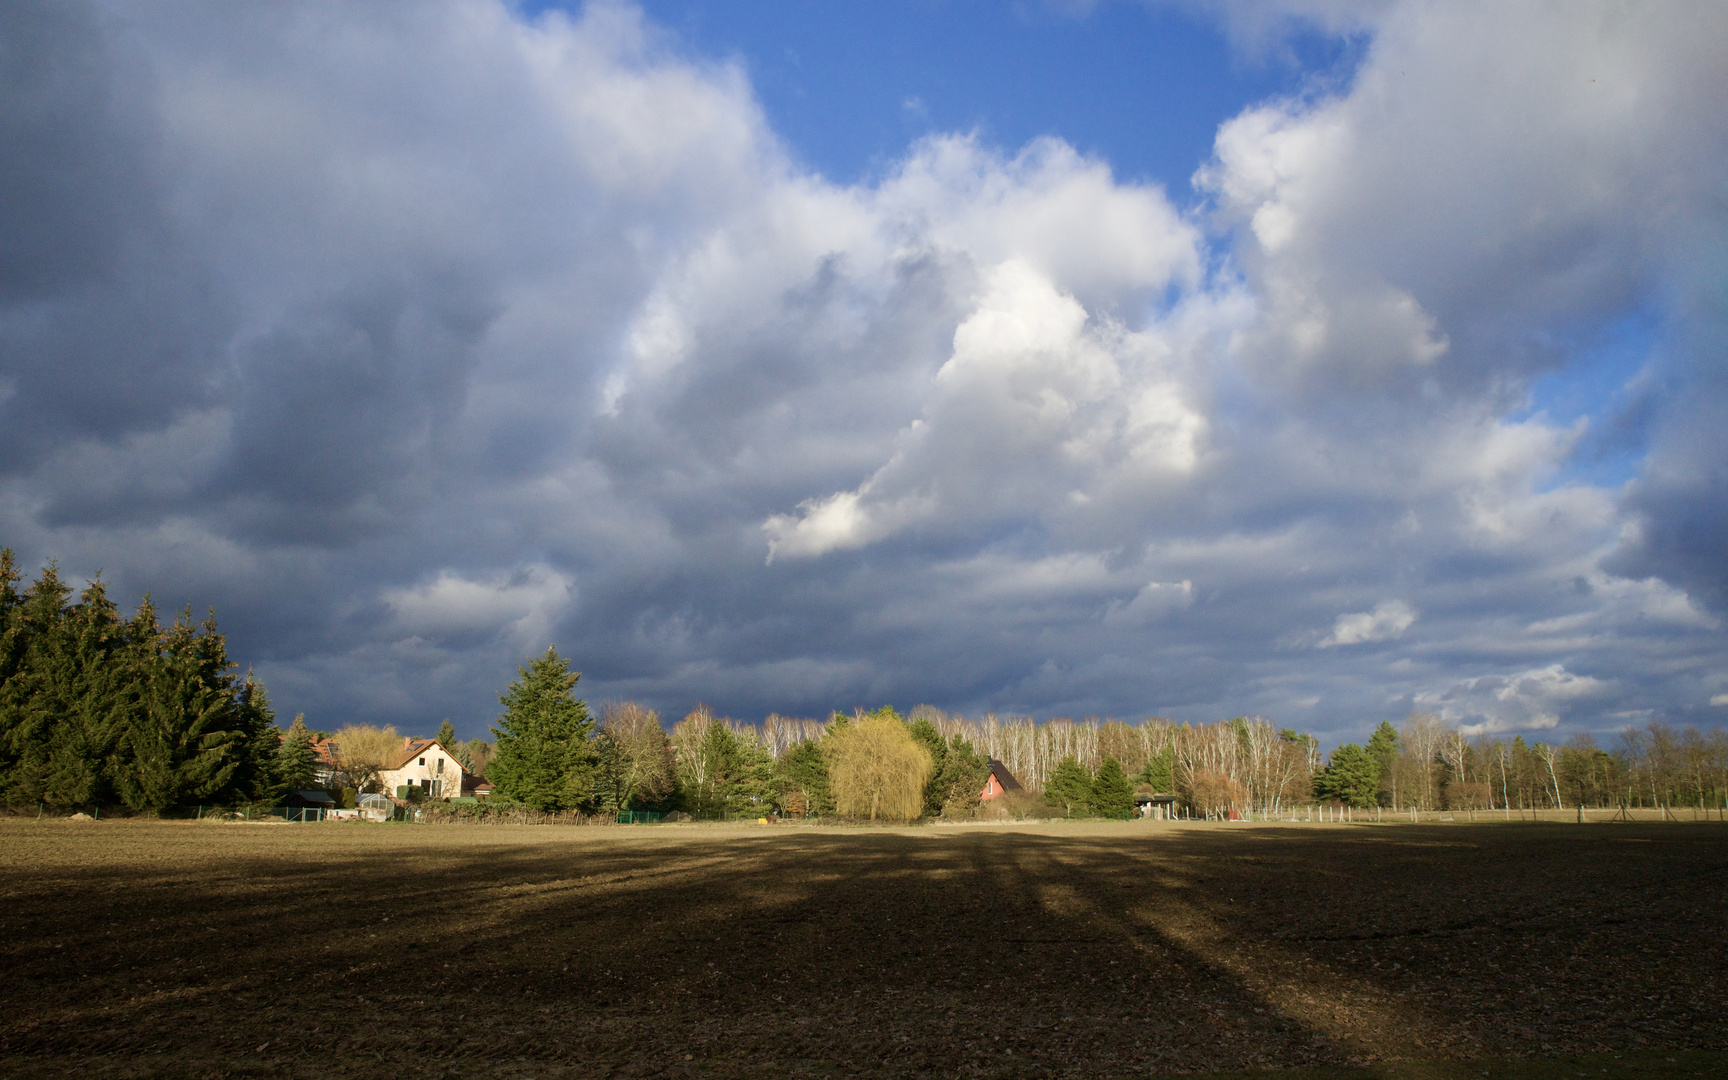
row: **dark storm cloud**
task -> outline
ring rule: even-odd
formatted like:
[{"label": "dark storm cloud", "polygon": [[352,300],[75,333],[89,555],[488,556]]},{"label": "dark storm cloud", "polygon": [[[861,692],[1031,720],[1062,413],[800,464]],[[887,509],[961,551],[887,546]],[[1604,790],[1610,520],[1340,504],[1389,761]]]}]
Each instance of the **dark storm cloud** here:
[{"label": "dark storm cloud", "polygon": [[[697,700],[743,716],[892,703],[1059,714],[1263,714],[1340,738],[1419,706],[1487,730],[1607,729],[1652,716],[1708,721],[1728,678],[1720,634],[1722,507],[1722,276],[1697,238],[1721,229],[1723,26],[1585,7],[1465,10],[1385,5],[1346,20],[1373,40],[1346,91],[1251,110],[1222,128],[1198,216],[1049,140],[1008,155],[964,137],[929,138],[873,185],[838,188],[789,164],[737,70],[695,62],[624,6],[528,23],[483,0],[402,7],[39,6],[6,21],[0,106],[0,536],[31,560],[57,555],[73,574],[104,569],[118,592],[219,606],[236,655],[257,663],[280,705],[327,727],[356,718],[480,733],[516,663],[553,642],[575,659],[590,697],[635,696],[675,717]],[[1576,377],[1580,342],[1652,312],[1648,359],[1633,389],[1649,461],[1628,491],[1562,478],[1604,433],[1530,407],[1535,380]]]}]

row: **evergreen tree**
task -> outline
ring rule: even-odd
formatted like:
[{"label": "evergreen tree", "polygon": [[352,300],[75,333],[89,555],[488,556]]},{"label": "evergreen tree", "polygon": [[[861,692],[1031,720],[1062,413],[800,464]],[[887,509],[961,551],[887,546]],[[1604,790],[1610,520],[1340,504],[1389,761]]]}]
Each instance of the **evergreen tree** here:
[{"label": "evergreen tree", "polygon": [[15,670],[0,690],[0,730],[4,733],[6,754],[5,797],[9,803],[31,803],[46,800],[54,748],[52,742],[57,721],[73,708],[75,658],[64,608],[72,592],[58,577],[57,567],[51,561],[36,580],[15,602],[10,630],[17,655]]},{"label": "evergreen tree", "polygon": [[931,756],[933,767],[930,781],[926,784],[924,794],[924,817],[934,817],[941,813],[947,794],[943,786],[943,772],[948,752],[947,744],[935,727],[927,719],[918,719],[908,726],[909,733]]},{"label": "evergreen tree", "polygon": [[777,765],[780,806],[800,812],[833,815],[835,809],[830,787],[827,762],[820,744],[810,740],[803,740],[782,755]]},{"label": "evergreen tree", "polygon": [[312,736],[305,724],[303,714],[298,714],[281,744],[277,760],[276,775],[281,790],[286,792],[309,789],[316,781],[317,768]]},{"label": "evergreen tree", "polygon": [[1173,748],[1167,746],[1158,754],[1151,757],[1138,775],[1134,778],[1135,782],[1149,785],[1156,793],[1171,794],[1175,793],[1175,756]]},{"label": "evergreen tree", "polygon": [[1322,799],[1335,800],[1359,808],[1371,807],[1377,804],[1380,778],[1379,764],[1367,750],[1356,744],[1344,744],[1331,753],[1328,764],[1316,781],[1316,792]]},{"label": "evergreen tree", "polygon": [[1377,796],[1381,805],[1391,805],[1391,792],[1389,787],[1399,748],[1399,737],[1395,728],[1388,721],[1382,721],[1369,739],[1365,750],[1374,758],[1380,770],[1380,789]]},{"label": "evergreen tree", "polygon": [[574,688],[581,674],[568,671],[568,663],[551,648],[519,670],[519,677],[499,698],[506,709],[491,730],[496,737],[497,754],[487,767],[488,778],[501,794],[544,811],[586,806],[590,802],[596,762],[590,736],[595,724],[584,703],[574,697]]},{"label": "evergreen tree", "polygon": [[220,801],[249,794],[232,786],[248,750],[246,723],[236,705],[236,694],[222,638],[216,633],[213,612],[200,627],[193,624],[188,609],[160,638],[143,692],[142,707],[125,736],[124,757],[115,779],[120,800],[137,812],[152,813],[191,802]]},{"label": "evergreen tree", "polygon": [[1067,817],[1084,816],[1089,812],[1093,795],[1092,777],[1072,754],[1061,759],[1045,786],[1045,800]]},{"label": "evergreen tree", "polygon": [[460,745],[457,740],[455,730],[450,719],[446,717],[442,722],[435,736],[436,740],[453,754],[460,756],[459,749]]},{"label": "evergreen tree", "polygon": [[988,774],[988,759],[977,753],[970,743],[959,735],[955,735],[948,741],[943,758],[930,785],[939,793],[938,812],[948,816],[956,816],[968,813],[979,805]]},{"label": "evergreen tree", "polygon": [[116,797],[142,811],[154,812],[188,799],[229,800],[266,794],[272,781],[277,740],[264,688],[249,676],[244,686],[237,686],[213,614],[198,628],[186,617],[164,635],[147,594],[132,618],[123,621],[100,579],[93,580],[69,607],[70,591],[51,562],[27,591],[17,592],[19,577],[10,552],[0,552],[0,799],[13,804],[40,801],[62,808],[110,804]]},{"label": "evergreen tree", "polygon": [[[276,725],[274,711],[263,683],[249,670],[236,695],[237,728],[241,739],[240,763],[230,781],[234,798],[272,802],[283,789],[278,772],[281,739]],[[296,717],[304,728],[302,713]]]},{"label": "evergreen tree", "polygon": [[700,762],[695,774],[701,778],[686,789],[682,801],[692,812],[726,817],[765,814],[776,801],[775,764],[765,749],[752,740],[741,738],[730,730],[726,723],[716,720],[709,724],[697,749]]},{"label": "evergreen tree", "polygon": [[1120,764],[1115,758],[1106,756],[1092,785],[1092,811],[1105,817],[1117,817],[1134,808],[1133,789]]}]

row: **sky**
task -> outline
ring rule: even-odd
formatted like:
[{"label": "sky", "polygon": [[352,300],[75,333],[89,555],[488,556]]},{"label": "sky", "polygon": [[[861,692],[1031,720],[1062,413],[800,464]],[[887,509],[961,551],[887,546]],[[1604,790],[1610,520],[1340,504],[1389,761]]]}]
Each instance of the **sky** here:
[{"label": "sky", "polygon": [[482,736],[519,664],[555,644],[591,703],[634,698],[674,721],[700,702],[740,719],[925,703],[961,713],[1204,721],[1255,713],[1337,745],[1420,709],[1477,732],[1554,740],[1658,721],[1714,727],[1728,720],[1728,364],[1728,7],[1712,4],[1481,3],[885,0],[872,5],[707,2],[260,5],[46,1],[16,5],[0,25],[0,538],[31,570],[51,559],[76,583],[99,574],[121,603],[216,609],[232,655],[264,679],[279,713],[328,731],[358,721]]}]

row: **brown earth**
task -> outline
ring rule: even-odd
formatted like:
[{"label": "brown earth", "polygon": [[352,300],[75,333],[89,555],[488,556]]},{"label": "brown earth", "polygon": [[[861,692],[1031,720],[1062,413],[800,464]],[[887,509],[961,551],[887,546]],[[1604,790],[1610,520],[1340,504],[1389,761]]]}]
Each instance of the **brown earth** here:
[{"label": "brown earth", "polygon": [[1528,1054],[1541,1075],[1728,1075],[1725,952],[1728,828],[1718,824],[1270,825],[1151,823],[879,829],[669,825],[613,828],[28,821],[0,820],[1,1076],[873,1076],[1090,1077],[1323,1065],[1302,1075],[1498,1076]]}]

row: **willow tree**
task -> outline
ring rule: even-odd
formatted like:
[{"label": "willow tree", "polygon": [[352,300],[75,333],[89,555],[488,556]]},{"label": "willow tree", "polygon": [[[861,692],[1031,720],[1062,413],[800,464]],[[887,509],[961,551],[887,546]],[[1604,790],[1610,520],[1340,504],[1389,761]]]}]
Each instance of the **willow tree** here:
[{"label": "willow tree", "polygon": [[934,768],[930,751],[918,742],[899,719],[890,715],[872,715],[834,730],[823,742],[829,762],[830,784],[839,814],[852,818],[909,820],[918,817],[924,809],[924,790]]}]

